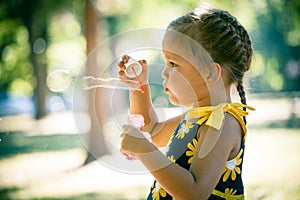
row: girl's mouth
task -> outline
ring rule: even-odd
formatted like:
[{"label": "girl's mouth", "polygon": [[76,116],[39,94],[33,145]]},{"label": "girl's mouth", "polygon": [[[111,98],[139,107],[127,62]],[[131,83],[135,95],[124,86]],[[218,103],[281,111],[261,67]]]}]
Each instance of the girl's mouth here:
[{"label": "girl's mouth", "polygon": [[163,84],[164,91],[166,94],[169,90],[166,85],[164,81]]},{"label": "girl's mouth", "polygon": [[169,95],[170,93],[170,89],[168,87],[164,87],[164,92]]}]

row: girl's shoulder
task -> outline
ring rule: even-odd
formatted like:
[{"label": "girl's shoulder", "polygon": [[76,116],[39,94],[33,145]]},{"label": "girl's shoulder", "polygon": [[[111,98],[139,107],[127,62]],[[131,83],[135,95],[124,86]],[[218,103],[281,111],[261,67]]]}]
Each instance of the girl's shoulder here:
[{"label": "girl's shoulder", "polygon": [[[225,122],[230,124],[234,124],[238,123],[244,134],[245,136],[246,132],[246,125],[243,119],[248,113],[245,109],[251,110],[255,110],[255,109],[247,105],[242,104],[238,103],[222,103],[216,106],[208,106],[193,108],[186,113],[185,118],[192,122],[197,123],[200,125],[204,124],[217,130],[223,129]],[[233,116],[231,117],[225,117],[227,116]],[[226,114],[231,114],[229,115]]]},{"label": "girl's shoulder", "polygon": [[206,156],[216,145],[224,149],[231,149],[228,159],[234,158],[238,153],[240,149],[242,140],[246,135],[246,127],[243,119],[248,113],[242,108],[246,107],[249,109],[254,110],[253,108],[242,104],[234,104],[224,103],[217,106],[211,106],[195,108],[192,109],[187,113],[186,118],[194,123],[201,125],[198,130],[197,137],[200,142],[201,146],[201,150],[199,154],[201,158]]},{"label": "girl's shoulder", "polygon": [[223,121],[222,128],[218,130],[207,125],[203,123],[199,128],[197,134],[197,140],[200,146],[199,151],[199,158],[203,158],[207,156],[215,148],[219,149],[218,152],[223,152],[226,148],[229,153],[227,159],[230,160],[236,157],[241,149],[244,138],[243,130],[241,127],[239,122],[231,115],[226,115]]}]

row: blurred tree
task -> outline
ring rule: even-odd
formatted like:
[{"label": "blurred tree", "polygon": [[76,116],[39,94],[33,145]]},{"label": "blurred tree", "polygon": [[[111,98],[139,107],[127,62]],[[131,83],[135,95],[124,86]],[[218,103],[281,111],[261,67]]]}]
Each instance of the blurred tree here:
[{"label": "blurred tree", "polygon": [[23,1],[21,6],[24,10],[21,12],[21,16],[24,21],[24,24],[27,28],[29,34],[30,52],[30,59],[33,66],[35,76],[36,80],[35,94],[37,109],[37,118],[40,118],[46,115],[46,98],[48,90],[47,91],[46,80],[47,72],[46,74],[47,66],[45,54],[47,47],[48,40],[47,33],[47,20],[49,13],[50,9],[48,4],[44,1],[32,2],[34,1]]},{"label": "blurred tree", "polygon": [[46,52],[48,45],[48,23],[54,13],[66,8],[67,6],[75,4],[74,1],[67,0],[56,2],[44,0],[39,1],[27,0],[29,1],[15,0],[5,0],[0,2],[0,52],[2,56],[0,58],[0,91],[5,92],[9,91],[22,93],[29,96],[34,95],[36,104],[37,118],[40,118],[47,114],[46,111],[46,97],[49,91],[46,86],[47,65]]},{"label": "blurred tree", "polygon": [[[49,21],[55,12],[65,9],[71,9],[77,16],[77,20],[82,23],[82,12],[84,3],[79,0],[74,1],[66,0],[56,2],[44,0],[39,1],[1,0],[0,6],[0,91],[17,91],[30,96],[34,93],[37,100],[38,117],[45,115],[45,97],[47,93],[45,82],[47,63],[45,57],[45,53],[50,43],[48,35]],[[299,0],[248,0],[236,2],[229,1],[211,0],[211,4],[228,10],[241,19],[250,31],[253,38],[256,53],[251,74],[254,80],[253,92],[291,91],[300,89],[300,57],[299,53],[300,17],[299,11],[300,7]],[[105,0],[93,0],[94,5],[102,15],[101,22],[107,24],[108,32],[100,31],[100,35],[107,37],[129,29],[144,27],[158,27],[165,28],[171,20],[197,6],[194,0],[167,0],[162,2],[157,0],[149,1],[133,0],[129,1]]]},{"label": "blurred tree", "polygon": [[[29,1],[22,1],[21,10],[20,14],[28,31],[29,35],[29,41],[31,49],[30,57],[34,70],[36,81],[35,94],[37,109],[37,118],[41,118],[47,114],[46,107],[46,98],[49,92],[47,88],[46,82],[47,72],[47,62],[46,55],[47,47],[49,46],[48,35],[49,30],[48,29],[50,20],[54,14],[63,10],[69,9],[78,11],[78,3],[79,1],[65,0],[57,2],[44,0],[37,1],[31,0]],[[79,4],[81,6],[84,4]]]},{"label": "blurred tree", "polygon": [[[106,91],[101,88],[89,90],[88,103],[89,101],[89,114],[91,122],[91,128],[88,134],[88,153],[84,163],[85,165],[99,158],[100,157],[109,153],[105,139],[103,133],[103,128],[99,125],[107,116],[108,111],[107,106],[103,106],[108,104]],[[97,30],[99,18],[93,5],[90,0],[86,0],[85,13],[85,32],[87,43],[87,55],[89,55],[95,48],[98,44],[98,39],[99,39]],[[91,75],[97,77],[99,73],[99,69],[94,66],[97,66],[97,61],[95,56],[90,56],[87,60],[86,67],[86,71],[87,75]],[[101,28],[103,29],[103,25]],[[98,66],[101,68],[102,66]]]},{"label": "blurred tree", "polygon": [[[87,54],[97,45],[97,34],[107,38],[126,30],[146,27],[165,28],[170,21],[196,7],[198,3],[193,0],[167,0],[163,1],[157,0],[150,1],[132,0],[128,1],[110,0],[71,0],[55,1],[41,0],[37,1],[29,0],[1,0],[0,5],[0,91],[19,91],[27,95],[35,95],[37,104],[38,118],[46,114],[45,106],[46,96],[48,92],[45,83],[48,62],[44,56],[50,43],[49,36],[49,23],[54,13],[64,9],[70,9],[75,13],[80,24],[86,24]],[[256,53],[251,74],[255,83],[253,92],[271,92],[300,90],[300,23],[300,4],[298,0],[255,0],[231,1],[211,0],[211,4],[230,11],[242,21],[250,31],[253,38]],[[90,135],[90,149],[96,158],[108,152],[102,139],[101,132],[93,126]],[[99,104],[104,102],[96,101],[96,116],[91,116],[93,121],[104,116],[106,111],[99,109]],[[153,99],[164,94],[158,92],[159,88],[153,88]],[[95,92],[97,99],[104,96],[100,89]],[[153,69],[152,77],[160,77],[160,72]],[[87,69],[88,73],[95,75],[94,69]],[[112,55],[116,44],[111,43]],[[93,12],[96,7],[99,13]],[[91,157],[88,157],[86,162],[89,162]],[[85,10],[86,17],[82,17]],[[105,28],[102,27],[105,22]]]},{"label": "blurred tree", "polygon": [[254,87],[254,92],[298,91],[300,90],[300,12],[300,4],[298,0],[265,0],[256,5],[260,7],[255,10],[256,14],[257,27],[252,32],[255,50],[258,56],[254,59],[260,60],[254,64],[256,69],[253,75],[255,88]]},{"label": "blurred tree", "polygon": [[27,29],[20,15],[21,7],[21,2],[17,1],[1,1],[0,4],[0,71],[0,92],[15,91],[22,93],[26,95],[33,95],[33,89],[35,86],[35,79],[33,73],[33,69],[32,65],[30,61],[30,53],[29,34]]}]

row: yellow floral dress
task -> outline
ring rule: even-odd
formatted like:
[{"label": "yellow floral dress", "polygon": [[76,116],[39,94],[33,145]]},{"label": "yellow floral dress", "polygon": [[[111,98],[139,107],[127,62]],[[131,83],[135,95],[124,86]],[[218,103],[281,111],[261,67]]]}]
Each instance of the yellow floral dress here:
[{"label": "yellow floral dress", "polygon": [[[244,123],[242,117],[247,115],[248,113],[241,108],[245,107],[250,110],[254,110],[252,107],[236,103],[230,104],[226,103],[215,106],[211,106],[196,108],[193,109],[188,112],[185,119],[181,122],[175,130],[173,135],[168,144],[166,155],[171,161],[184,168],[189,169],[195,155],[196,146],[198,141],[197,134],[199,127],[204,123],[219,130],[221,128],[224,117],[224,113],[229,113],[235,117],[240,123],[244,133],[244,136],[241,143],[241,147],[239,153],[234,159],[227,161],[224,167],[223,173],[218,183],[212,193],[209,199],[220,199],[233,200],[244,199],[244,189],[241,175],[242,173],[242,167],[245,144],[246,128]],[[154,181],[149,194],[146,200],[171,200],[173,199],[160,185],[157,181]]]}]

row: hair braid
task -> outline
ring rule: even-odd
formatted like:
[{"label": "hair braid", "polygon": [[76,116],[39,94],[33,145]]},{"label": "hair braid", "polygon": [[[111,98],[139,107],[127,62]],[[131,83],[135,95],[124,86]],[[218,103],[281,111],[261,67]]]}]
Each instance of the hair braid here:
[{"label": "hair braid", "polygon": [[[248,71],[250,67],[253,52],[251,44],[251,41],[247,32],[242,25],[239,24],[236,19],[232,16],[225,15],[224,20],[228,22],[228,27],[236,33],[241,43],[239,46],[239,52],[237,52],[237,56],[240,58],[239,61],[236,66],[240,69],[239,72],[236,70],[232,70],[232,75],[233,81],[237,82],[237,90],[240,97],[242,103],[246,105],[246,103],[247,105],[245,92],[243,84],[243,78],[244,72]],[[247,117],[243,117],[245,124],[247,123],[246,118]],[[242,109],[246,111],[246,108],[245,107]]]},{"label": "hair braid", "polygon": [[[246,102],[246,98],[244,89],[243,84],[242,82],[238,82],[237,85],[237,90],[239,94],[242,104],[246,104],[244,105],[248,104]],[[247,121],[245,115],[243,118],[245,124],[247,124]],[[246,111],[246,109],[244,106],[243,110]]]}]

